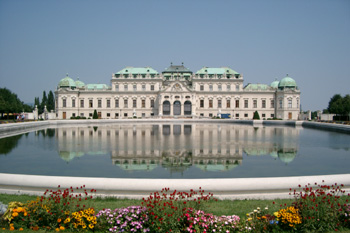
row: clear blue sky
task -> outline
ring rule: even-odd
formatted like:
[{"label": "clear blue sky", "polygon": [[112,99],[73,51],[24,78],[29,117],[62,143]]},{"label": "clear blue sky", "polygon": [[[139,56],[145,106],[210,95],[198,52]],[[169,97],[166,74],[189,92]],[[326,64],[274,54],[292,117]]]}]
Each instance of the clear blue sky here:
[{"label": "clear blue sky", "polygon": [[26,103],[34,103],[34,97],[42,97],[42,91],[55,90],[58,83],[67,73],[75,80],[78,76],[84,83],[101,83],[110,84],[111,74],[116,72],[127,66],[141,67],[150,66],[161,72],[172,63],[177,64],[184,62],[185,66],[195,72],[204,66],[213,67],[228,66],[244,75],[244,84],[253,83],[262,83],[269,84],[276,78],[280,80],[288,74],[295,79],[302,92],[301,101],[303,110],[316,110],[326,108],[331,97],[337,93],[344,95],[350,93],[350,0],[284,0],[181,1],[167,1],[149,0],[145,1],[89,0],[58,1],[36,0],[0,0],[0,87],[6,87],[17,94]]}]

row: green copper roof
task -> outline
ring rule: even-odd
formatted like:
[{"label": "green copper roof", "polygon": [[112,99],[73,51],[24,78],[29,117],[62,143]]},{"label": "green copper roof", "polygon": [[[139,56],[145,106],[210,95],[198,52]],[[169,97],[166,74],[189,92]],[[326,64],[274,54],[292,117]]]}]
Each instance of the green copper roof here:
[{"label": "green copper roof", "polygon": [[226,74],[224,73],[228,74],[231,74],[238,75],[239,73],[235,71],[228,67],[215,68],[203,67],[203,68],[196,72],[196,74]]},{"label": "green copper roof", "polygon": [[123,75],[124,74],[155,74],[155,75],[159,73],[151,67],[146,67],[142,68],[138,67],[127,67],[123,69],[116,73],[117,74]]},{"label": "green copper roof", "polygon": [[76,86],[76,84],[73,79],[71,79],[68,75],[68,73],[65,78],[61,79],[58,85],[58,87],[63,88],[75,88]]},{"label": "green copper roof", "polygon": [[104,90],[110,88],[105,84],[88,84],[85,86],[87,90]]},{"label": "green copper roof", "polygon": [[273,81],[270,85],[271,87],[276,89],[277,87],[278,89],[279,82],[280,81],[277,80]]},{"label": "green copper roof", "polygon": [[279,88],[296,88],[297,86],[296,82],[295,81],[295,80],[288,76],[288,73],[287,76],[280,81],[278,87]]},{"label": "green copper roof", "polygon": [[79,79],[76,81],[75,82],[77,88],[81,88],[85,86],[85,83],[81,81]]},{"label": "green copper roof", "polygon": [[191,71],[183,65],[183,62],[182,65],[173,65],[171,62],[171,65],[162,72],[163,74],[166,73],[192,73],[190,74],[194,73]]},{"label": "green copper roof", "polygon": [[253,90],[251,91],[256,90],[268,90],[271,88],[268,85],[264,84],[249,84],[243,88],[245,89],[243,90]]}]

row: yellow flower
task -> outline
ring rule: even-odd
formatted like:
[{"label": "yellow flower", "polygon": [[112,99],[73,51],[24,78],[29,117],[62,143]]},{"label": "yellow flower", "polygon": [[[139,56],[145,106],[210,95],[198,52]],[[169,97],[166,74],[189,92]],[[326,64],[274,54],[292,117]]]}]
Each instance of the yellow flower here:
[{"label": "yellow flower", "polygon": [[94,225],[93,224],[89,224],[89,228],[92,229],[94,228]]},{"label": "yellow flower", "polygon": [[64,223],[69,223],[70,222],[70,218],[68,217],[69,218],[65,219]]},{"label": "yellow flower", "polygon": [[13,212],[12,215],[13,218],[18,216],[18,213],[17,212]]}]

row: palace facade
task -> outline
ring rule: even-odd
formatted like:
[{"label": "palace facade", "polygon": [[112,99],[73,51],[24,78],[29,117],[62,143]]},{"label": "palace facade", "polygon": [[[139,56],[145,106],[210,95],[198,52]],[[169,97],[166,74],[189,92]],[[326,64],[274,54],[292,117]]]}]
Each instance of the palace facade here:
[{"label": "palace facade", "polygon": [[215,68],[204,67],[195,73],[191,71],[183,65],[171,65],[161,73],[150,67],[141,68],[127,67],[112,75],[111,85],[101,84],[86,84],[80,80],[74,80],[67,76],[60,81],[55,92],[56,104],[56,115],[58,119],[67,119],[78,116],[92,118],[95,109],[97,111],[99,118],[106,119],[131,118],[150,118],[154,117],[167,118],[183,118],[218,117],[228,116],[232,119],[253,119],[254,112],[258,111],[260,119],[278,118],[286,120],[298,120],[300,111],[300,91],[295,81],[288,75],[279,81],[275,80],[270,85],[264,84],[251,84],[243,85],[243,75],[227,67]]}]

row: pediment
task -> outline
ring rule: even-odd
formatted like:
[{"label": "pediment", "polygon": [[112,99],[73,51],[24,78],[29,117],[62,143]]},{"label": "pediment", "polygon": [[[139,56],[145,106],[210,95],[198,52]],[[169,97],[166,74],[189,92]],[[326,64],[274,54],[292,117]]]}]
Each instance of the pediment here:
[{"label": "pediment", "polygon": [[181,92],[191,92],[191,91],[187,86],[180,82],[173,82],[175,83],[171,83],[168,87],[163,90],[163,92],[174,92],[172,93]]}]

